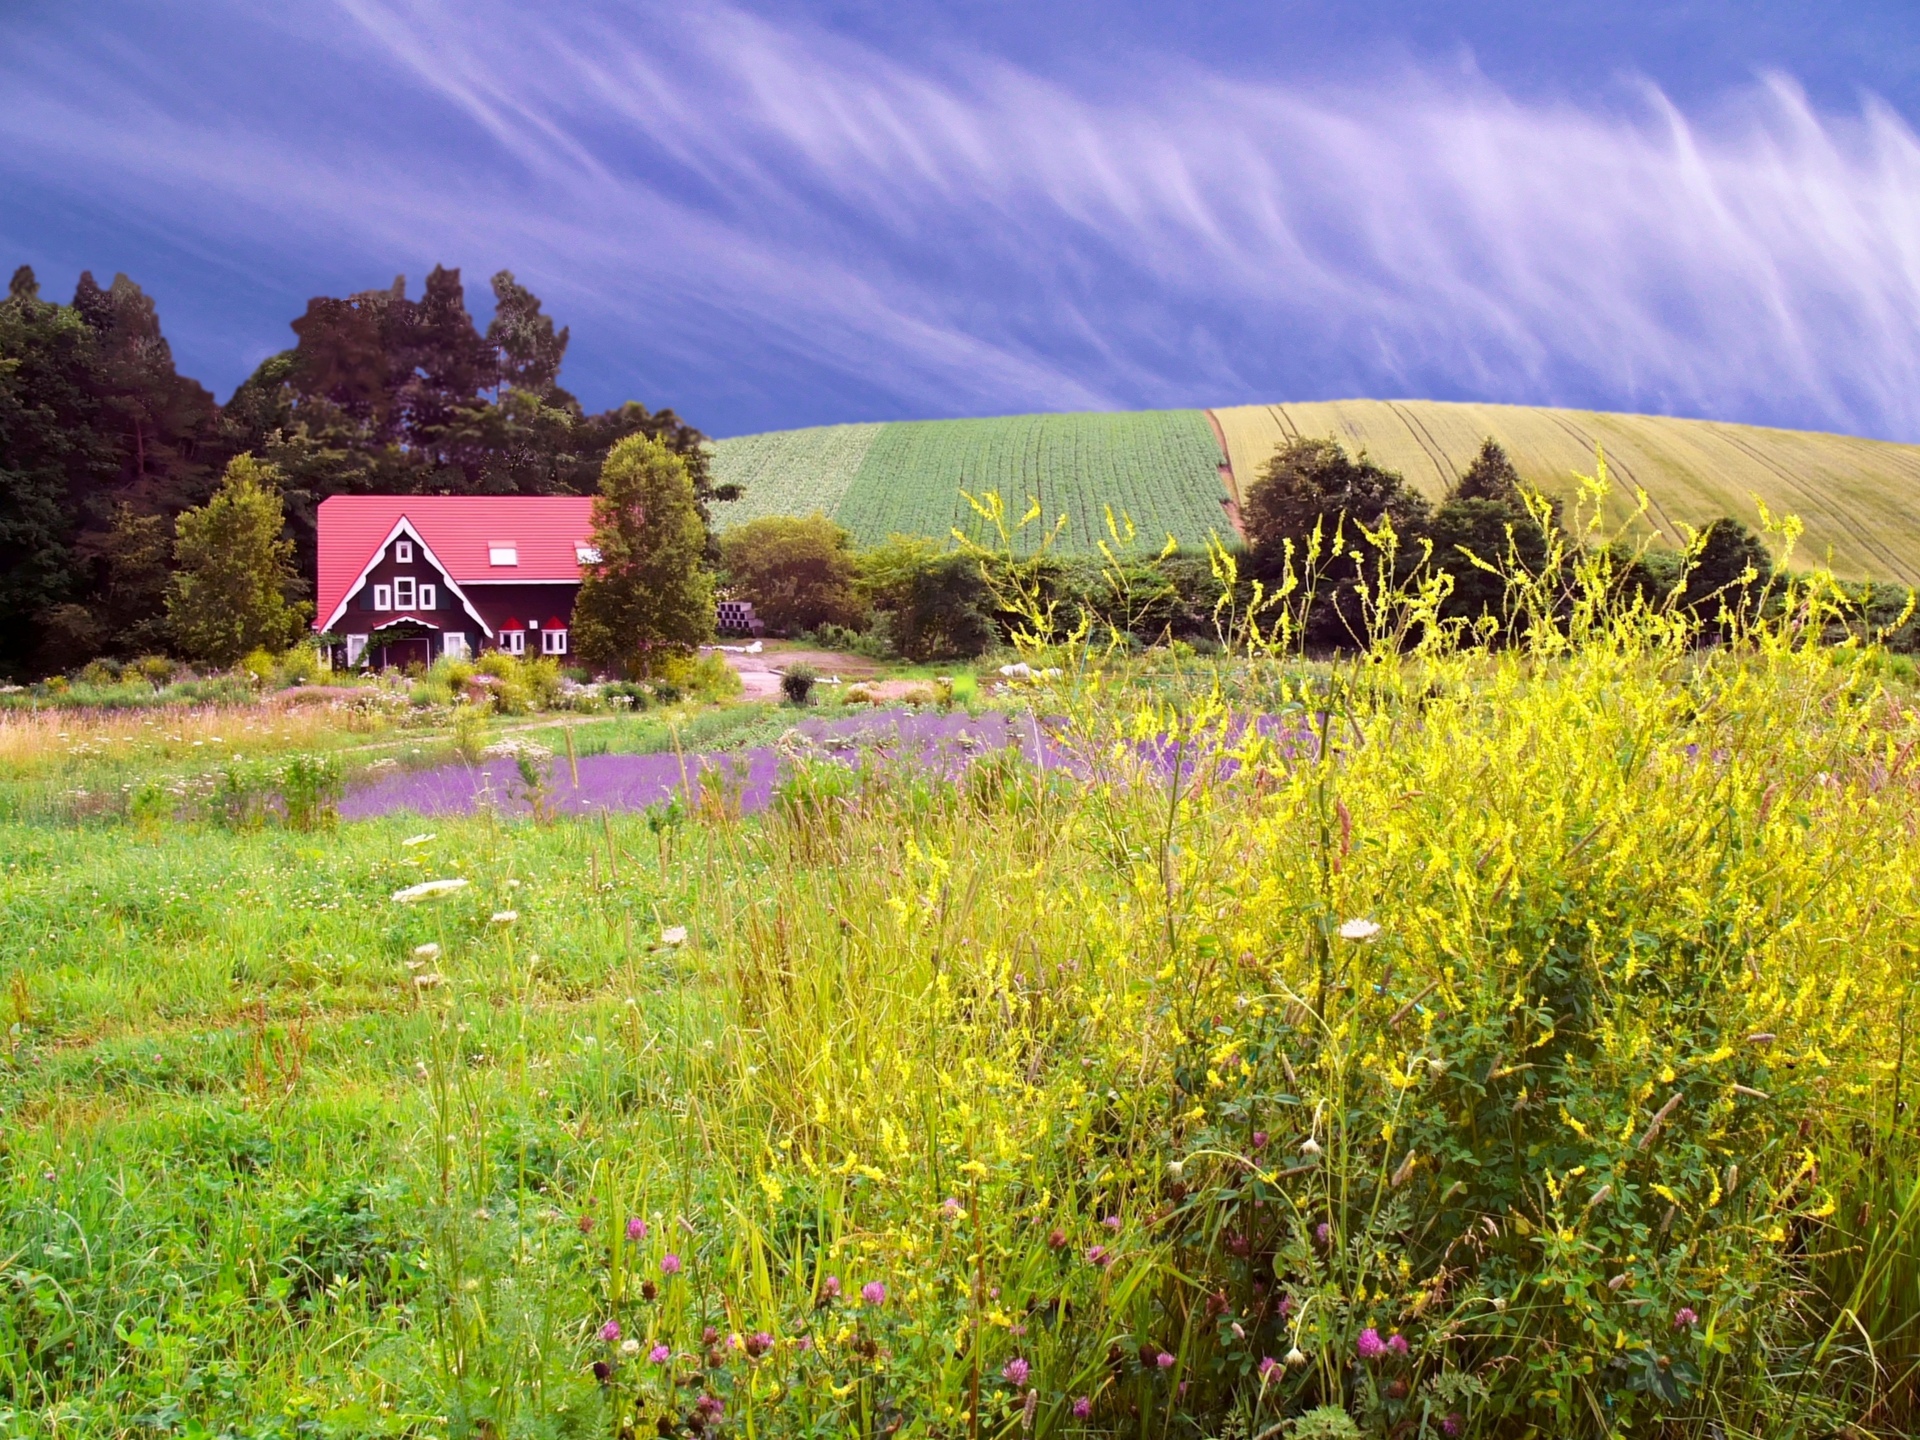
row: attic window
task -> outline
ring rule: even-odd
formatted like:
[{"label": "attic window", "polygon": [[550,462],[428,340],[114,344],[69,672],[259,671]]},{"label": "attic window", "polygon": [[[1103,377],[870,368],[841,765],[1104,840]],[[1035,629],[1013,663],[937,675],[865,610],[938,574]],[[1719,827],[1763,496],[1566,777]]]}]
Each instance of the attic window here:
[{"label": "attic window", "polygon": [[412,543],[406,540],[396,541],[394,558],[397,563],[410,563],[413,559],[413,550]]},{"label": "attic window", "polygon": [[517,546],[516,542],[489,542],[489,562],[491,566],[518,566]]},{"label": "attic window", "polygon": [[597,547],[582,543],[576,543],[575,548],[577,563],[584,565],[595,565],[601,562],[601,552]]}]

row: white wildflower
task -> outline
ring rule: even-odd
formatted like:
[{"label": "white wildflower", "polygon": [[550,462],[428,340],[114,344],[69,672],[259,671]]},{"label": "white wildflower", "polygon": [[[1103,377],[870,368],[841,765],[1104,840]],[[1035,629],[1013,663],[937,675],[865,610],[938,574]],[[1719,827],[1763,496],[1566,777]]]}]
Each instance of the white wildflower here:
[{"label": "white wildflower", "polygon": [[401,842],[403,847],[412,848],[429,842],[437,838],[437,833],[428,832],[410,836]]},{"label": "white wildflower", "polygon": [[684,926],[665,927],[661,933],[661,944],[669,946],[679,946],[686,943],[688,936],[688,929]]},{"label": "white wildflower", "polygon": [[1355,917],[1346,921],[1339,927],[1338,933],[1344,939],[1356,942],[1364,942],[1372,939],[1381,931],[1381,926],[1369,919]]},{"label": "white wildflower", "polygon": [[1310,1135],[1307,1140],[1303,1142],[1299,1148],[1301,1154],[1308,1156],[1319,1156],[1322,1152],[1322,1146]]},{"label": "white wildflower", "polygon": [[518,918],[518,911],[508,909],[494,912],[491,916],[490,923],[500,926],[508,926],[516,922]]},{"label": "white wildflower", "polygon": [[1285,1363],[1291,1368],[1299,1368],[1307,1364],[1308,1356],[1296,1346],[1289,1350],[1285,1358]]},{"label": "white wildflower", "polygon": [[436,960],[441,955],[441,948],[439,944],[434,942],[428,942],[414,947],[413,956],[420,961],[429,961]]},{"label": "white wildflower", "polygon": [[449,878],[422,882],[395,892],[391,898],[398,903],[409,904],[425,899],[436,898],[459,891],[470,883],[466,878]]},{"label": "white wildflower", "polygon": [[641,1349],[640,1342],[634,1338],[628,1338],[620,1344],[620,1354],[624,1357],[632,1357],[638,1355]]},{"label": "white wildflower", "polygon": [[444,983],[444,976],[438,972],[427,972],[414,976],[414,983],[417,988],[428,989],[437,987]]}]

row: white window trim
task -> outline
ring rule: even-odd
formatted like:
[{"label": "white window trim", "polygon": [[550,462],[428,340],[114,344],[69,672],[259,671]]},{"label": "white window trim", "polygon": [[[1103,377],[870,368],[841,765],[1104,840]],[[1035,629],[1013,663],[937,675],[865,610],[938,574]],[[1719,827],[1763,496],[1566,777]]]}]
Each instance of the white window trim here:
[{"label": "white window trim", "polygon": [[398,576],[393,581],[393,608],[397,610],[412,610],[418,602],[417,583],[413,576]]},{"label": "white window trim", "polygon": [[402,540],[395,543],[395,562],[400,563],[411,563],[413,559],[413,550],[411,541]]},{"label": "white window trim", "polygon": [[348,634],[345,638],[346,660],[347,667],[350,669],[358,666],[368,647],[369,636],[365,634]]},{"label": "white window trim", "polygon": [[521,629],[509,629],[500,632],[502,647],[506,652],[517,656],[525,654],[526,631]]},{"label": "white window trim", "polygon": [[489,565],[496,567],[518,567],[517,542],[489,542],[488,547]]},{"label": "white window trim", "polygon": [[568,630],[563,627],[546,629],[541,632],[541,652],[545,655],[566,655],[568,651]]},{"label": "white window trim", "polygon": [[468,637],[464,632],[447,632],[442,639],[442,655],[454,658],[466,658],[470,655]]},{"label": "white window trim", "polygon": [[388,584],[376,584],[373,588],[374,603],[373,608],[376,613],[391,613],[394,608],[394,602],[393,587]]},{"label": "white window trim", "polygon": [[345,616],[357,596],[363,593],[369,578],[388,552],[392,542],[403,535],[411,536],[421,555],[447,581],[450,592],[484,637],[492,639],[496,633],[474,606],[464,587],[453,579],[450,572],[404,514],[399,518],[325,620],[316,624],[316,630],[330,630]]},{"label": "white window trim", "polygon": [[424,583],[417,586],[417,608],[427,611],[438,610],[436,585]]}]

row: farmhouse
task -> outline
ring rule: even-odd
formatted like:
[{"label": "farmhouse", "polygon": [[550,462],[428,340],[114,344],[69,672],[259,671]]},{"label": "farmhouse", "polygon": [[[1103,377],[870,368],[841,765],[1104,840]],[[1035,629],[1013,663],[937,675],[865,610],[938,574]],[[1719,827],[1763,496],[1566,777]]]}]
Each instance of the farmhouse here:
[{"label": "farmhouse", "polygon": [[318,508],[318,576],[315,630],[333,638],[335,664],[385,667],[496,648],[514,654],[569,655],[571,617],[584,565],[599,558],[591,546],[590,497],[458,496],[333,496]]}]

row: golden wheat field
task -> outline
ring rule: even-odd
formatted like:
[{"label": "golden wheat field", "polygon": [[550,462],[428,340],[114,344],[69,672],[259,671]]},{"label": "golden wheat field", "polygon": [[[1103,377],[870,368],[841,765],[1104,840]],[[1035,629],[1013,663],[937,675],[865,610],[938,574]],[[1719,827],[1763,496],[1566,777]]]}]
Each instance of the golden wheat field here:
[{"label": "golden wheat field", "polygon": [[1841,576],[1920,581],[1920,447],[1846,436],[1666,417],[1503,405],[1408,401],[1348,400],[1225,407],[1210,411],[1230,460],[1235,490],[1245,490],[1276,446],[1291,438],[1332,436],[1406,476],[1420,491],[1437,500],[1489,435],[1506,448],[1523,477],[1552,495],[1571,495],[1577,472],[1591,473],[1599,446],[1617,485],[1610,503],[1621,520],[1633,508],[1636,487],[1649,496],[1648,521],[1668,540],[1678,542],[1682,524],[1700,525],[1727,514],[1753,523],[1759,501],[1776,515],[1793,514],[1805,524],[1798,560],[1827,563]]}]

